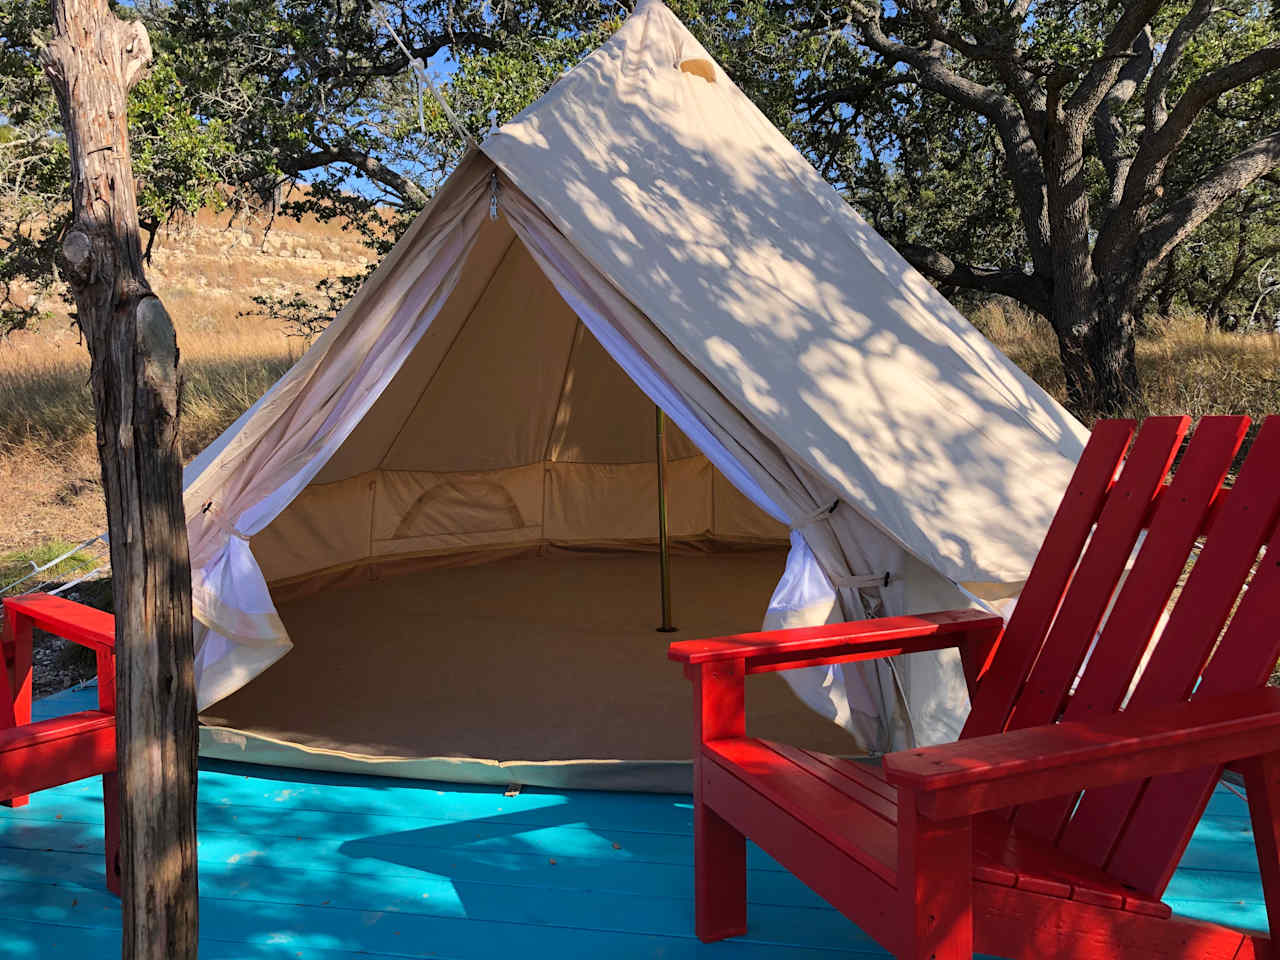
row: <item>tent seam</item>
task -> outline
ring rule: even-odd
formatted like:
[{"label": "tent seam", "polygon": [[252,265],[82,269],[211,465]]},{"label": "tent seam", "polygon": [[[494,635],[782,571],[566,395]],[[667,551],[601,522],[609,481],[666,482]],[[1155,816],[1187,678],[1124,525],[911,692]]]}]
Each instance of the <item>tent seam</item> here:
[{"label": "tent seam", "polygon": [[551,447],[559,420],[558,416],[563,405],[574,357],[586,330],[580,318],[574,314],[575,322],[575,329],[567,355],[551,423],[550,423],[541,461],[536,461],[546,463],[551,461]]},{"label": "tent seam", "polygon": [[541,481],[540,516],[542,531],[547,528],[551,446],[560,423],[559,416],[563,405],[574,356],[582,339],[585,328],[580,318],[575,315],[575,327],[567,355],[555,406],[554,406],[541,461],[543,467]]}]

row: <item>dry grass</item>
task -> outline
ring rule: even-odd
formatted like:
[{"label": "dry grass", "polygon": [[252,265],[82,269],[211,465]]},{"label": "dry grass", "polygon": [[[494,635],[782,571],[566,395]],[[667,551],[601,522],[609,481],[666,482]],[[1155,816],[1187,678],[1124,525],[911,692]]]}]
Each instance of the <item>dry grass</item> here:
[{"label": "dry grass", "polygon": [[[0,501],[0,552],[52,540],[81,540],[105,526],[94,438],[94,421],[88,384],[89,360],[73,335],[17,334],[0,344]],[[184,377],[181,435],[183,450],[191,457],[209,443],[286,370],[300,347],[277,330],[232,317],[215,332],[193,328],[177,319]]]},{"label": "dry grass", "polygon": [[[1273,334],[1231,334],[1205,330],[1202,318],[1189,314],[1178,314],[1161,320],[1136,345],[1143,395],[1140,413],[1154,415],[1188,414],[1195,418],[1216,414],[1247,414],[1257,419],[1280,410],[1280,336]],[[1056,342],[1046,322],[1014,305],[993,302],[977,310],[971,318],[981,331],[1060,402],[1065,402],[1065,382],[1059,361]]]},{"label": "dry grass", "polygon": [[[307,291],[321,278],[357,272],[369,256],[353,234],[313,220],[277,220],[268,235],[257,222],[227,225],[224,219],[204,214],[160,234],[147,276],[175,320],[185,380],[181,443],[188,458],[201,450],[279,377],[302,349],[300,341],[287,339],[281,326],[239,315],[252,307],[253,294]],[[38,330],[0,339],[0,555],[53,540],[81,542],[105,527],[88,378],[89,360],[60,302],[47,304],[53,316]]]},{"label": "dry grass", "polygon": [[[88,381],[89,355],[73,335],[63,338],[18,332],[0,344],[0,456],[25,446],[37,446],[48,451],[62,451],[80,444],[95,428]],[[176,319],[184,380],[182,416],[183,448],[193,453],[201,449],[281,375],[296,356],[299,346],[278,331],[257,321],[231,319],[213,333],[191,327]]]}]

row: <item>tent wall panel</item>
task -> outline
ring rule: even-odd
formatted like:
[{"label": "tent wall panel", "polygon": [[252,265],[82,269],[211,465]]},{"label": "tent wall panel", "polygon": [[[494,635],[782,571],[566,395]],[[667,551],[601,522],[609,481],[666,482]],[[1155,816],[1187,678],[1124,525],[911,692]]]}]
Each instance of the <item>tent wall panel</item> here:
[{"label": "tent wall panel", "polygon": [[[652,541],[657,538],[657,479],[654,464],[602,464],[554,463],[547,467],[546,536],[552,541]],[[711,533],[711,464],[702,456],[669,462],[667,471],[669,531],[673,537],[701,536]]]},{"label": "tent wall panel", "polygon": [[[654,405],[608,355],[592,335],[579,325],[572,358],[558,405],[556,427],[548,447],[548,459],[553,461],[607,464],[652,463],[656,457],[655,416]],[[700,455],[697,449],[674,424],[667,424],[666,449],[671,460]]]},{"label": "tent wall panel", "polygon": [[712,527],[719,537],[736,540],[770,540],[785,541],[788,537],[788,531],[786,527],[767,515],[752,503],[717,470],[713,470],[712,481],[713,514]]},{"label": "tent wall panel", "polygon": [[373,522],[373,556],[428,550],[469,549],[484,545],[530,543],[542,537],[542,507],[544,495],[544,472],[541,463],[517,468],[474,473],[462,472],[443,474],[403,471],[379,471]]},{"label": "tent wall panel", "polygon": [[400,372],[377,399],[365,417],[312,482],[320,484],[348,478],[375,468],[380,464],[408,416],[421,399],[423,390],[486,289],[499,265],[515,240],[511,228],[501,220],[486,221],[464,266],[456,287],[444,307],[405,361]]},{"label": "tent wall panel", "polygon": [[309,486],[264,530],[252,539],[251,548],[268,582],[304,575],[317,569],[318,558],[327,567],[349,564],[369,557],[374,491],[374,475],[364,474],[337,482]]},{"label": "tent wall panel", "polygon": [[551,287],[521,245],[513,243],[466,323],[429,381],[380,466],[389,470],[480,471],[533,463],[543,459],[578,320]]}]

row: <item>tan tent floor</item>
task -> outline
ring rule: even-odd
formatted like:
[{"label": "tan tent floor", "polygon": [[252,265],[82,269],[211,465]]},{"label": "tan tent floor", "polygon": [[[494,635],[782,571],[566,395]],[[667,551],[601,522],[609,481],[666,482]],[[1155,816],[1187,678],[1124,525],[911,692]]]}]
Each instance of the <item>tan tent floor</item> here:
[{"label": "tan tent floor", "polygon": [[[318,761],[315,751],[397,758],[474,758],[493,761],[639,761],[640,766],[687,761],[691,751],[691,687],[664,651],[672,640],[755,630],[785,561],[784,550],[673,556],[675,634],[657,633],[657,556],[645,553],[525,555],[481,565],[428,570],[315,594],[282,605],[280,610],[296,648],[245,688],[209,709],[205,722],[304,747],[312,756],[303,766],[333,766]],[[839,754],[856,752],[854,739],[803,706],[777,673],[748,679],[749,732]],[[493,774],[480,780],[536,782],[526,775]],[[579,775],[545,781],[589,786]],[[234,750],[217,755],[255,759]]]}]

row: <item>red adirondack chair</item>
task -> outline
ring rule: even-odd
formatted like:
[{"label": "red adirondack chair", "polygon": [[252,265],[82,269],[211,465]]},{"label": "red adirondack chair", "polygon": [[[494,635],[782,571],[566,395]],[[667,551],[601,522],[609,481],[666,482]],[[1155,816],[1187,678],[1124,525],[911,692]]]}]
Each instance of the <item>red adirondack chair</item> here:
[{"label": "red adirondack chair", "polygon": [[[114,619],[108,614],[53,595],[34,594],[4,599],[3,656],[0,660],[0,798],[9,806],[26,805],[30,793],[97,775],[103,776],[106,875],[108,890],[120,894],[118,781],[116,771],[115,674]],[[94,650],[97,656],[99,709],[83,711],[31,723],[32,669],[32,627],[38,627]]]},{"label": "red adirondack chair", "polygon": [[[1280,416],[1265,421],[1232,488],[1221,486],[1249,426],[1246,417],[1203,418],[1170,483],[1164,481],[1190,423],[1186,418],[1148,418],[1117,474],[1135,428],[1131,421],[1102,422],[1094,429],[1008,625],[977,611],[959,611],[675,643],[669,650],[695,685],[696,934],[708,942],[746,930],[745,840],[748,836],[900,959],[959,960],[977,951],[1012,958],[1243,958],[1274,956],[1268,936],[1175,917],[1160,899],[1225,764],[1244,774],[1271,930],[1280,930],[1280,692],[1264,686],[1280,649]],[[745,675],[950,646],[961,650],[973,707],[958,743],[887,754],[880,763],[850,761],[744,736]],[[1205,543],[1131,696],[1130,685],[1198,537]],[[1126,579],[1122,576],[1142,529],[1149,531]]]}]

